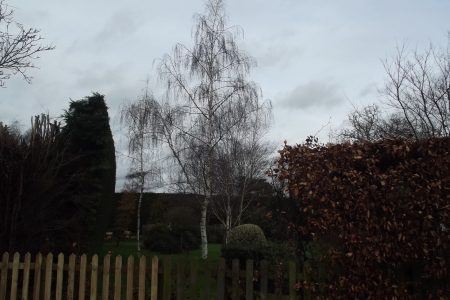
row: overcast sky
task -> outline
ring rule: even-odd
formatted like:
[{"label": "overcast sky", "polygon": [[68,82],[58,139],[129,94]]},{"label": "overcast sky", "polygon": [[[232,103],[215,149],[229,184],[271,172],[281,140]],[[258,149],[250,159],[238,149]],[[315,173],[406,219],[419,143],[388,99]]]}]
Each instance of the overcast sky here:
[{"label": "overcast sky", "polygon": [[[381,61],[394,54],[396,46],[405,43],[412,48],[421,48],[432,42],[438,46],[445,46],[450,28],[450,0],[227,0],[226,5],[229,24],[241,25],[245,35],[239,42],[242,48],[255,58],[258,65],[252,72],[250,79],[260,84],[265,99],[270,99],[273,105],[274,123],[267,138],[281,145],[285,139],[291,144],[303,142],[307,135],[318,133],[322,141],[327,142],[329,130],[341,127],[347,115],[354,105],[358,107],[381,100],[376,90],[382,86],[385,78]],[[55,45],[56,50],[43,54],[37,65],[41,68],[30,73],[34,78],[31,86],[18,77],[6,81],[6,88],[0,89],[0,120],[7,123],[17,120],[28,127],[30,116],[46,111],[52,116],[59,116],[68,106],[70,99],[79,99],[96,91],[106,96],[116,146],[119,151],[125,151],[117,114],[121,103],[135,99],[142,93],[147,78],[155,82],[156,76],[154,61],[170,51],[177,41],[190,45],[194,13],[204,11],[204,0],[128,0],[79,0],[75,1],[57,0],[7,0],[15,10],[14,18],[25,25],[39,28],[46,41]],[[126,168],[126,161],[119,160],[118,179],[122,178]],[[159,87],[153,85],[156,94]]]}]

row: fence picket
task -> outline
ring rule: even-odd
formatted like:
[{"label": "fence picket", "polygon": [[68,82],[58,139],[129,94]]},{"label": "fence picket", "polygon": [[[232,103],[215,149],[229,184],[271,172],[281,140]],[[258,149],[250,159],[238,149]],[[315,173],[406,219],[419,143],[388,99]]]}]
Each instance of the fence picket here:
[{"label": "fence picket", "polygon": [[296,298],[295,284],[296,278],[296,266],[295,262],[291,261],[288,263],[289,269],[289,300],[295,300]]},{"label": "fence picket", "polygon": [[194,259],[194,260],[191,261],[190,268],[190,279],[189,298],[192,299],[197,299],[198,297],[198,293],[197,295],[198,289],[198,285],[197,287],[198,281],[198,261]]},{"label": "fence picket", "polygon": [[31,255],[29,252],[25,254],[24,261],[23,281],[22,288],[22,300],[28,300],[29,288],[30,266],[31,268]]},{"label": "fence picket", "polygon": [[117,255],[115,261],[115,268],[114,287],[114,299],[116,300],[120,300],[121,298],[121,282],[122,262],[122,257],[119,255]]},{"label": "fence picket", "polygon": [[139,267],[139,285],[138,296],[138,300],[144,300],[145,298],[145,288],[146,268],[146,258],[143,254],[140,258]]},{"label": "fence picket", "polygon": [[51,296],[52,273],[53,261],[53,254],[51,253],[49,253],[46,258],[45,276],[44,289],[44,300],[50,300]]},{"label": "fence picket", "polygon": [[253,260],[246,260],[246,300],[253,300]]},{"label": "fence picket", "polygon": [[56,286],[55,299],[57,300],[61,300],[62,298],[63,284],[63,280],[64,260],[64,255],[65,254],[61,253],[58,255],[57,268]]},{"label": "fence picket", "polygon": [[134,263],[134,258],[131,254],[128,258],[127,263],[127,282],[126,293],[127,291],[126,298],[128,300],[132,300],[133,298],[133,283]]},{"label": "fence picket", "polygon": [[181,300],[183,299],[184,285],[184,264],[183,266],[182,262],[178,262],[177,265],[177,275],[176,282],[177,286],[176,293],[176,298],[177,300]]},{"label": "fence picket", "polygon": [[93,255],[91,261],[91,281],[90,300],[96,300],[97,298],[97,289],[98,269],[98,255]]},{"label": "fence picket", "polygon": [[75,254],[71,254],[69,257],[68,274],[67,294],[67,300],[73,300],[74,298],[74,287],[75,281],[74,283],[75,275],[75,268],[76,258]]},{"label": "fence picket", "polygon": [[39,299],[40,293],[41,274],[42,262],[42,254],[40,253],[39,252],[36,256],[35,262],[34,275],[33,295],[33,299]]},{"label": "fence picket", "polygon": [[13,257],[12,271],[11,280],[11,290],[10,299],[12,300],[16,300],[17,294],[18,276],[19,270],[20,254],[17,252],[16,252]]},{"label": "fence picket", "polygon": [[4,252],[2,258],[2,262],[1,267],[2,267],[1,271],[0,286],[0,300],[4,300],[6,299],[7,283],[8,270],[9,258],[9,254],[8,252]]},{"label": "fence picket", "polygon": [[171,296],[171,256],[167,257],[163,260],[163,300],[170,300]]},{"label": "fence picket", "polygon": [[267,300],[268,282],[268,263],[266,260],[262,260],[264,261],[261,261],[261,271],[260,293],[260,299],[263,300]]},{"label": "fence picket", "polygon": [[102,300],[109,300],[109,290],[110,272],[110,254],[106,254],[103,261],[103,271],[102,290]]},{"label": "fence picket", "polygon": [[220,257],[218,269],[217,284],[217,300],[224,300],[225,294],[225,267],[226,269],[225,259]]},{"label": "fence picket", "polygon": [[155,255],[152,259],[152,265],[151,284],[151,300],[157,300],[158,286],[158,257],[156,256]]},{"label": "fence picket", "polygon": [[238,300],[239,298],[239,273],[240,269],[239,264],[239,260],[237,259],[233,259],[232,262],[232,299],[234,300]]},{"label": "fence picket", "polygon": [[83,254],[80,259],[79,281],[79,300],[84,300],[86,295],[86,291],[85,293],[86,287],[86,272],[87,258],[86,254]]},{"label": "fence picket", "polygon": [[[5,252],[2,256],[0,272],[0,300],[28,299],[53,299],[60,300],[64,297],[68,300],[74,300],[75,292],[79,300],[84,300],[89,295],[89,300],[97,300],[101,288],[102,295],[102,300],[136,299],[141,300],[146,299],[146,256],[139,256],[139,266],[135,268],[134,256],[129,256],[127,260],[126,275],[127,277],[122,296],[122,275],[125,271],[121,255],[116,256],[114,270],[114,288],[113,295],[109,296],[110,290],[111,255],[106,255],[103,260],[103,265],[99,265],[98,256],[93,254],[89,269],[91,282],[87,282],[87,257],[84,253],[78,261],[75,255],[71,253],[66,266],[64,254],[60,253],[56,262],[51,252],[44,258],[39,252],[35,258],[35,263],[32,262],[30,253],[25,254],[22,259],[19,253],[14,253],[11,263],[9,254]],[[245,264],[245,270],[241,270],[239,260],[234,258],[231,262],[231,282],[227,284],[227,277],[230,271],[224,258],[220,258],[217,265],[212,266],[210,261],[191,260],[190,267],[181,261],[175,263],[169,255],[164,258],[161,271],[158,256],[153,256],[151,267],[151,282],[149,294],[151,300],[159,300],[158,295],[165,299],[209,299],[213,297],[218,300],[231,299],[242,299],[251,300],[255,299],[268,300],[269,263],[263,259],[256,274],[253,260],[247,260]],[[297,299],[297,292],[294,287],[298,276],[296,262],[290,261],[284,267],[285,274],[282,282],[275,282],[275,296],[290,299]],[[259,273],[258,278],[259,291],[254,291],[254,275]],[[103,278],[101,287],[98,282],[98,268],[102,268]],[[34,278],[33,285],[28,281],[34,268]],[[280,266],[275,266],[276,275],[281,274]],[[162,289],[158,292],[158,280],[163,280],[161,284]],[[212,286],[215,275],[217,279],[216,286]],[[288,294],[286,295],[286,281],[288,281]]]}]

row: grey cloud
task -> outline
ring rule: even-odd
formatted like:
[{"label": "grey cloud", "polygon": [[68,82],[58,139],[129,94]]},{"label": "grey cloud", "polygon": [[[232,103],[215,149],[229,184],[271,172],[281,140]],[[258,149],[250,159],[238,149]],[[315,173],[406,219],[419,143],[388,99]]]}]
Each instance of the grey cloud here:
[{"label": "grey cloud", "polygon": [[286,67],[293,61],[297,60],[304,52],[304,48],[300,46],[294,46],[290,47],[284,46],[280,43],[281,44],[273,45],[273,44],[266,48],[265,48],[263,52],[257,55],[257,59],[258,63],[261,67],[275,67],[277,66],[282,67]]},{"label": "grey cloud", "polygon": [[281,103],[283,107],[298,109],[307,109],[313,107],[329,107],[336,106],[344,101],[344,98],[338,85],[327,80],[315,80],[307,83],[298,85],[290,92],[286,96],[282,98]]},{"label": "grey cloud", "polygon": [[128,40],[133,38],[133,36],[138,30],[143,18],[130,11],[118,11],[104,21],[102,25],[93,25],[92,31],[86,33],[86,35],[73,40],[66,50],[66,54],[78,54],[81,52],[98,53],[98,51],[111,51],[111,49],[117,49],[120,47],[125,48],[129,45]]},{"label": "grey cloud", "polygon": [[138,19],[136,15],[128,11],[119,11],[114,14],[106,23],[101,31],[97,35],[95,38],[98,42],[117,42],[117,40],[122,38],[133,34],[139,27],[139,23]]},{"label": "grey cloud", "polygon": [[377,94],[377,84],[375,83],[371,83],[367,85],[360,91],[359,96],[359,97],[363,98],[369,96]]}]

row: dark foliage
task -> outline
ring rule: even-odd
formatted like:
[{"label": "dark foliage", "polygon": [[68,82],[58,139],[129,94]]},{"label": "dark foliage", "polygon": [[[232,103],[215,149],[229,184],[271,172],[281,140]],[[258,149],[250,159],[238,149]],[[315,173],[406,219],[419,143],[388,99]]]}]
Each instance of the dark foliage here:
[{"label": "dark foliage", "polygon": [[61,133],[61,125],[50,121],[47,115],[33,117],[31,130],[25,135],[10,127],[0,124],[0,247],[0,251],[25,251],[34,252],[41,251],[46,252],[51,250],[60,251],[72,251],[73,234],[77,230],[78,210],[73,205],[69,186],[73,175],[81,170],[75,170],[70,174],[64,171],[70,159],[66,156],[67,150],[65,137]]},{"label": "dark foliage", "polygon": [[[306,144],[293,147],[287,145],[280,152],[280,159],[274,173],[286,186],[286,192],[292,204],[290,211],[279,209],[273,212],[272,221],[284,224],[284,230],[296,235],[303,246],[320,242],[324,251],[320,263],[327,266],[325,274],[299,283],[300,288],[311,288],[321,296],[345,299],[352,298],[369,299],[392,298],[439,298],[449,294],[450,235],[448,231],[450,227],[450,138],[442,138],[410,142],[395,140],[386,140],[374,143],[332,145],[325,147],[317,144],[312,138]],[[307,250],[304,246],[299,254],[307,259]]]},{"label": "dark foliage", "polygon": [[166,254],[171,253],[179,253],[183,251],[198,249],[200,245],[200,240],[197,226],[178,226],[176,225],[170,226],[163,224],[156,224],[144,233],[144,245],[148,250]]},{"label": "dark foliage", "polygon": [[83,175],[76,178],[72,185],[73,196],[77,199],[77,203],[83,210],[83,229],[80,242],[83,250],[96,250],[100,245],[109,222],[114,205],[115,175],[116,170],[114,142],[110,128],[107,107],[102,95],[95,93],[91,96],[77,101],[72,101],[64,116],[66,124],[62,132],[66,136],[70,157],[78,158],[67,169],[67,173],[73,170],[84,169]]}]

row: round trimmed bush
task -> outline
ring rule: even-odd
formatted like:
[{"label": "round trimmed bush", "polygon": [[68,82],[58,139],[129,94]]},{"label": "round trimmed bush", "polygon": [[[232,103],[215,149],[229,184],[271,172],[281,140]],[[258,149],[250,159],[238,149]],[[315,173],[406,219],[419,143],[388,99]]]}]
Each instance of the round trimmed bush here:
[{"label": "round trimmed bush", "polygon": [[222,256],[227,259],[232,259],[236,258],[245,261],[246,259],[261,260],[264,256],[265,250],[267,247],[267,241],[265,237],[264,233],[260,227],[256,225],[252,224],[245,224],[233,228],[228,237],[228,242],[226,246],[222,247]]},{"label": "round trimmed bush", "polygon": [[234,227],[231,231],[228,238],[228,242],[227,246],[234,247],[264,247],[267,243],[267,241],[263,231],[258,225],[252,224],[245,224]]}]

